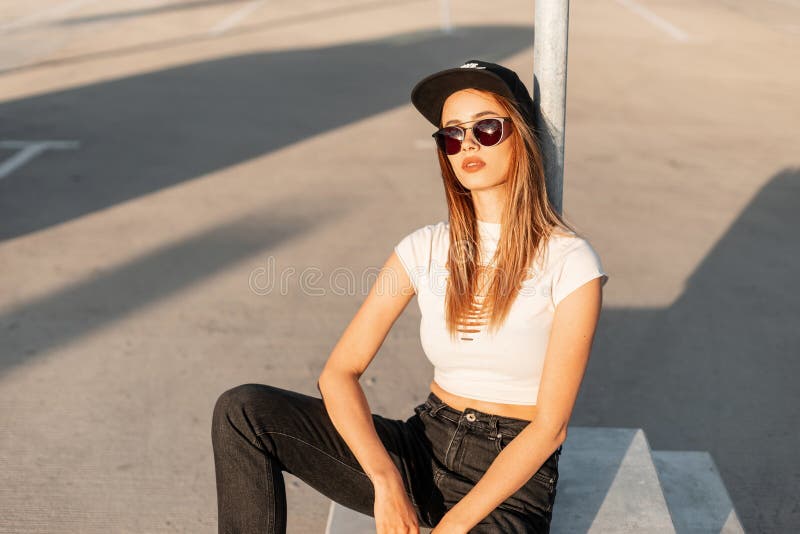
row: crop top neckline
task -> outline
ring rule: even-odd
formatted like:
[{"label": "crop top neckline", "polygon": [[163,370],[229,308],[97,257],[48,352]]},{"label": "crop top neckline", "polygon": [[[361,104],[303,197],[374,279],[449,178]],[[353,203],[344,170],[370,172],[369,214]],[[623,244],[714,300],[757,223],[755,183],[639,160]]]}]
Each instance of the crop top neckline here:
[{"label": "crop top neckline", "polygon": [[498,239],[500,236],[502,225],[501,223],[494,223],[480,220],[476,219],[478,229],[480,234],[488,236],[494,239]]}]

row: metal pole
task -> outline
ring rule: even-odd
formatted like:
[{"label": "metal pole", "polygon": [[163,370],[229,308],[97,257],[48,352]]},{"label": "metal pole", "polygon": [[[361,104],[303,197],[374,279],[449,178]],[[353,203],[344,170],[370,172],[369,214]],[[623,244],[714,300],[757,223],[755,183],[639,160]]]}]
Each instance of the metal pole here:
[{"label": "metal pole", "polygon": [[545,163],[545,171],[548,195],[555,209],[562,214],[564,150],[566,96],[569,0],[535,0],[534,62],[534,110],[537,129]]}]

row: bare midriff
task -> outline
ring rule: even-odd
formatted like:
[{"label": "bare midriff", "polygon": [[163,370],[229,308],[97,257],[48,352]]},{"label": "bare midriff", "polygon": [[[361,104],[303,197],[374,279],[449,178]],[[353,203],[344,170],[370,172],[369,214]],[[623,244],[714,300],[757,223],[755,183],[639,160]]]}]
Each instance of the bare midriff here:
[{"label": "bare midriff", "polygon": [[430,390],[444,402],[453,408],[459,411],[464,411],[465,408],[469,407],[482,412],[501,416],[527,420],[531,421],[535,418],[537,411],[537,405],[523,405],[499,403],[474,399],[457,395],[444,390],[435,381],[431,381]]}]

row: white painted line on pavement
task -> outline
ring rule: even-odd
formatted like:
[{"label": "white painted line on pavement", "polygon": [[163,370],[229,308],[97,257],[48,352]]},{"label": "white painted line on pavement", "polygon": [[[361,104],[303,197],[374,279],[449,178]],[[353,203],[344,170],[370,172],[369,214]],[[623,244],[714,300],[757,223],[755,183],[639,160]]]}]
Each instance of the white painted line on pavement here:
[{"label": "white painted line on pavement", "polygon": [[45,151],[55,149],[55,150],[76,149],[81,145],[78,141],[61,141],[57,140],[43,141],[28,141],[9,140],[5,141],[0,141],[0,149],[18,150],[15,154],[0,164],[0,180],[9,175],[15,170]]},{"label": "white painted line on pavement", "polygon": [[618,3],[629,9],[672,37],[676,40],[684,42],[689,40],[688,34],[679,28],[643,6],[631,0],[617,0]]},{"label": "white painted line on pavement", "polygon": [[254,0],[237,10],[214,26],[208,33],[212,35],[218,35],[223,33],[237,24],[242,20],[262,6],[267,0]]},{"label": "white painted line on pavement", "polygon": [[80,8],[87,4],[96,2],[98,0],[72,0],[72,1],[60,4],[49,9],[33,13],[10,22],[0,25],[0,32],[32,25],[38,22],[63,16]]}]

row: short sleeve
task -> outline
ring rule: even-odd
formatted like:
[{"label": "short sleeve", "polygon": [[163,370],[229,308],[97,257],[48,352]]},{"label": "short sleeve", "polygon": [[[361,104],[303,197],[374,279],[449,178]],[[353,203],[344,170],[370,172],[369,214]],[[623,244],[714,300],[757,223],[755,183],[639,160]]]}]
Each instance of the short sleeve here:
[{"label": "short sleeve", "polygon": [[432,238],[432,227],[428,225],[415,230],[403,238],[395,245],[394,250],[408,274],[416,293],[419,294],[419,289],[421,285],[421,277],[427,273],[429,264]]},{"label": "short sleeve", "polygon": [[554,305],[558,305],[569,294],[594,278],[601,277],[601,286],[605,285],[609,278],[604,270],[599,256],[587,240],[577,237],[577,243],[569,248],[564,255],[560,268],[554,276],[552,294]]}]

